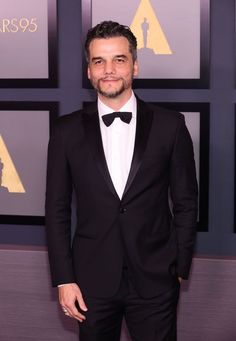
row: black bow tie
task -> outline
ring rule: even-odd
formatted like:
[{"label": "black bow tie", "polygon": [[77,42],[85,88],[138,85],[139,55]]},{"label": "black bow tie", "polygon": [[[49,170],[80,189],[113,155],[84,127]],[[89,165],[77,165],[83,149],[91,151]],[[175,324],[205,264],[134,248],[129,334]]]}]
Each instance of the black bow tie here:
[{"label": "black bow tie", "polygon": [[103,121],[106,126],[110,126],[113,122],[115,118],[119,117],[122,121],[128,124],[130,123],[132,117],[132,113],[130,112],[112,112],[114,113],[107,114],[102,116]]}]

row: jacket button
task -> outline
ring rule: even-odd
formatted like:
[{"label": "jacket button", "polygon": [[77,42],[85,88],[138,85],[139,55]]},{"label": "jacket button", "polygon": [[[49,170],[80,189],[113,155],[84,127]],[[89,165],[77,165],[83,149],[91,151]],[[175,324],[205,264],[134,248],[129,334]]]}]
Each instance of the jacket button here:
[{"label": "jacket button", "polygon": [[127,208],[123,207],[120,208],[120,213],[122,213],[122,214],[126,212],[127,210]]}]

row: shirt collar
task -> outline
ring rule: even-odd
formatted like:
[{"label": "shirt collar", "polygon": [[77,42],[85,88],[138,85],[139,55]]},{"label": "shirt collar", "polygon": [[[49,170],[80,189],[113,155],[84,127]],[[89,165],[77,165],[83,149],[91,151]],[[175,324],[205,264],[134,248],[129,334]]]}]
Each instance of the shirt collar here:
[{"label": "shirt collar", "polygon": [[[125,111],[132,112],[132,119],[130,123],[131,123],[135,122],[137,114],[137,100],[135,96],[133,90],[130,98],[125,104],[125,105],[120,108],[119,111]],[[102,117],[103,115],[108,114],[114,112],[114,109],[111,108],[104,104],[98,96],[98,110],[99,118],[103,123]]]}]

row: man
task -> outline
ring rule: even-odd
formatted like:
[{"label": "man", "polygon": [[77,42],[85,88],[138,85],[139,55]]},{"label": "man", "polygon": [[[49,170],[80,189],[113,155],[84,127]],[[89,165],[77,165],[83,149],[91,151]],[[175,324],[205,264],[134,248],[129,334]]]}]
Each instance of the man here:
[{"label": "man", "polygon": [[[52,134],[49,145],[46,205],[46,219],[49,255],[53,284],[59,287],[59,301],[65,314],[80,321],[80,340],[119,341],[121,324],[124,315],[132,340],[137,341],[176,341],[176,310],[181,278],[188,278],[194,246],[197,211],[197,187],[192,145],[191,139],[185,125],[183,115],[164,109],[150,106],[136,98],[132,90],[132,78],[138,74],[137,51],[136,39],[128,27],[107,20],[89,30],[85,46],[88,63],[88,76],[98,95],[98,101],[85,109],[60,118]],[[76,195],[77,224],[71,247],[71,203],[72,189]],[[172,214],[169,205],[169,193],[172,201]]]}]

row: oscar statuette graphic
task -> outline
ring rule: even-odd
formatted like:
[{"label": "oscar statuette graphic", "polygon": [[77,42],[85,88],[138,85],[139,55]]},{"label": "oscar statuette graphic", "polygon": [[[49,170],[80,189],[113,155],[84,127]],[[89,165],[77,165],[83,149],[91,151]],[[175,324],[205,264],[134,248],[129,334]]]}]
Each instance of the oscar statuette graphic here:
[{"label": "oscar statuette graphic", "polygon": [[165,55],[172,54],[171,49],[167,40],[167,38],[163,30],[155,12],[149,0],[141,0],[130,27],[137,39],[138,45],[138,50],[143,49],[148,49],[154,54],[160,54]]},{"label": "oscar statuette graphic", "polygon": [[2,184],[2,177],[4,165],[1,161],[1,158],[0,161],[0,195],[3,193],[8,193],[8,189],[4,186]]},{"label": "oscar statuette graphic", "polygon": [[153,7],[150,0],[141,0],[134,14],[130,27],[137,39],[138,54],[138,58],[140,67],[140,71],[139,76],[143,77],[142,76],[143,71],[149,69],[150,76],[151,74],[150,70],[157,70],[159,75],[161,68],[161,62],[173,59],[174,53],[170,46],[168,39],[167,34],[162,26],[161,20],[158,17],[158,10]]},{"label": "oscar statuette graphic", "polygon": [[19,176],[13,161],[8,151],[6,144],[5,144],[2,136],[0,135],[0,184],[1,194],[4,190],[4,193],[25,193],[25,190],[21,180]]}]

